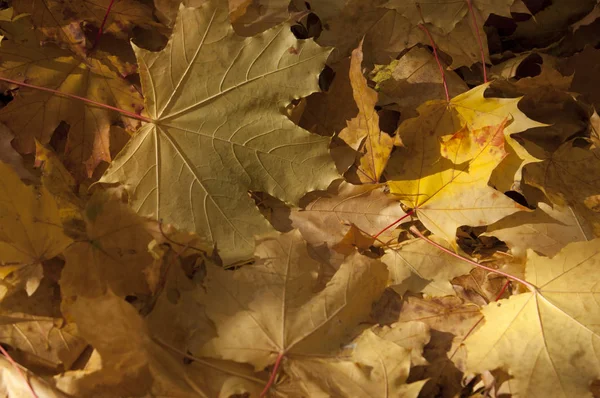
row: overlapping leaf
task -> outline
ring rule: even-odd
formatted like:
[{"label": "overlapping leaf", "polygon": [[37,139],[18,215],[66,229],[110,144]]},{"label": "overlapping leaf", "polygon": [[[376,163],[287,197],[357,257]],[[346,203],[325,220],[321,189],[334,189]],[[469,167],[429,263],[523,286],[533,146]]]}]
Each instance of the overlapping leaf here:
[{"label": "overlapping leaf", "polygon": [[310,135],[292,123],[280,110],[292,100],[317,90],[317,77],[329,52],[308,41],[297,41],[285,25],[251,38],[237,37],[227,22],[228,9],[215,0],[197,9],[182,9],[167,48],[156,54],[136,48],[148,114],[153,121],[141,128],[111,165],[100,181],[109,183],[120,182],[130,188],[132,205],[140,214],[153,216],[184,229],[195,231],[216,244],[225,262],[229,263],[250,258],[254,246],[253,235],[268,232],[270,227],[248,196],[247,190],[263,191],[288,202],[295,202],[307,191],[326,187],[336,174],[327,149],[329,139]]},{"label": "overlapping leaf", "polygon": [[48,190],[44,187],[26,186],[9,166],[0,161],[0,265],[1,275],[6,283],[0,291],[0,296],[4,296],[11,285],[24,287],[29,294],[33,294],[39,285],[43,275],[41,262],[59,254],[71,243],[71,239],[66,236],[63,232],[58,208],[54,199]]},{"label": "overlapping leaf", "polygon": [[[79,180],[90,176],[101,161],[111,161],[109,136],[111,124],[121,124],[133,130],[139,125],[138,121],[124,116],[118,112],[95,106],[76,99],[70,99],[52,92],[21,88],[13,101],[0,111],[0,118],[16,135],[15,146],[20,153],[31,153],[35,151],[35,139],[46,145],[61,122],[69,124],[69,133],[65,150],[65,162]],[[27,16],[11,23],[8,39],[4,38],[0,46],[0,76],[7,78],[81,97],[134,113],[142,111],[141,97],[131,84],[117,74],[98,57],[78,58],[71,53],[51,45],[41,46],[32,31]]]},{"label": "overlapping leaf", "polygon": [[357,173],[361,182],[370,183],[378,183],[389,158],[393,145],[393,140],[388,134],[380,130],[379,123],[379,117],[375,109],[377,101],[377,93],[367,85],[367,82],[362,72],[362,63],[363,55],[361,42],[360,46],[352,52],[350,71],[350,79],[353,91],[353,95],[359,111],[358,115],[347,123],[347,127],[339,133],[339,137],[345,141],[349,146],[358,151],[361,155],[357,169]]},{"label": "overlapping leaf", "polygon": [[480,372],[501,367],[509,371],[512,377],[509,381],[511,390],[515,394],[533,397],[577,397],[591,396],[589,384],[600,376],[600,331],[598,327],[600,320],[598,267],[600,263],[600,240],[587,242],[573,243],[567,246],[556,256],[550,259],[536,255],[533,251],[529,251],[525,279],[536,287],[535,291],[514,296],[489,305],[483,309],[486,321],[483,327],[464,341],[468,351],[468,370]]}]

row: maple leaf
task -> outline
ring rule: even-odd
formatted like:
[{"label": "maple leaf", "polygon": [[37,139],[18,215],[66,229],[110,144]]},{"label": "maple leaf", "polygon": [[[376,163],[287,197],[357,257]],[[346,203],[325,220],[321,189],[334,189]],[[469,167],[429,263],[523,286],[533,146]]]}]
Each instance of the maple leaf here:
[{"label": "maple leaf", "polygon": [[[92,25],[99,29],[106,15],[103,31],[124,39],[129,39],[129,35],[134,26],[140,26],[146,28],[156,28],[160,26],[153,21],[152,8],[141,2],[130,0],[33,0],[17,0],[11,3],[17,14],[30,14],[33,24],[51,40],[70,45],[75,52],[80,52],[80,47],[85,47],[85,36],[81,27],[83,23]],[[106,13],[110,4],[110,13]]]},{"label": "maple leaf", "polygon": [[[469,11],[468,1],[442,0],[388,0],[384,7],[396,9],[402,15],[408,19],[412,24],[417,25],[421,23],[431,23],[439,28],[446,34],[451,33],[457,23],[464,19],[467,15]],[[510,7],[514,0],[472,0],[473,7],[478,9],[479,13],[478,18],[482,18],[477,22],[480,24],[479,31],[483,30],[483,24],[492,13],[497,15],[510,17]]]},{"label": "maple leaf", "polygon": [[1,276],[6,283],[0,291],[0,296],[4,296],[11,287],[23,286],[29,295],[33,294],[39,285],[43,275],[41,262],[59,254],[72,242],[62,230],[58,207],[49,191],[43,186],[26,186],[9,166],[0,161],[0,218],[2,222],[0,226],[0,252]]},{"label": "maple leaf", "polygon": [[207,356],[250,363],[259,371],[274,363],[278,355],[300,359],[308,355],[326,354],[337,350],[341,341],[350,333],[350,329],[368,316],[372,303],[383,291],[387,277],[387,271],[382,263],[357,254],[348,257],[324,289],[317,292],[320,263],[308,256],[306,244],[297,230],[278,237],[264,240],[256,248],[256,263],[233,272],[210,267],[205,282],[209,302],[218,302],[219,306],[208,306],[206,310],[209,317],[216,325],[218,336],[205,345],[201,353]]},{"label": "maple leaf", "polygon": [[[448,281],[457,276],[466,274],[472,269],[471,265],[440,250],[432,251],[430,244],[420,239],[403,242],[397,246],[391,246],[381,259],[389,268],[391,285],[402,285],[401,293],[410,290],[414,292],[425,291],[432,295],[450,295],[454,294],[452,287]],[[447,245],[444,240],[431,235],[429,239],[447,248]],[[419,277],[411,281],[411,276]]]},{"label": "maple leaf", "polygon": [[[336,48],[329,62],[333,63],[349,55],[356,46],[364,37],[366,62],[367,66],[375,63],[386,64],[404,50],[419,44],[432,45],[429,36],[417,26],[421,21],[415,24],[400,14],[397,10],[382,8],[384,0],[366,2],[358,0],[318,2],[311,5],[311,9],[319,16],[322,22],[329,29],[324,29],[317,41],[323,46],[332,46]],[[427,28],[438,48],[453,57],[450,67],[454,69],[463,66],[468,66],[481,61],[480,51],[477,36],[471,24],[467,18],[463,18],[449,34],[434,26],[428,24]],[[481,28],[479,36],[483,44],[486,60],[489,58],[487,48],[487,37]]]},{"label": "maple leaf", "polygon": [[[417,397],[425,381],[419,381],[406,385],[411,362],[410,351],[394,341],[391,335],[410,325],[396,324],[391,329],[386,326],[380,336],[372,330],[366,330],[353,342],[354,348],[348,358],[341,359],[337,358],[331,360],[323,359],[310,359],[302,361],[294,361],[289,367],[289,372],[302,382],[299,387],[306,391],[307,396],[313,396],[366,397]],[[421,323],[417,323],[420,327],[420,336],[427,336],[427,328]],[[425,342],[420,341],[419,352]]]},{"label": "maple leaf", "polygon": [[61,299],[57,284],[49,278],[44,278],[36,291],[31,297],[24,291],[18,291],[4,299],[0,307],[0,334],[4,343],[14,349],[13,354],[22,365],[33,368],[43,363],[46,368],[57,371],[61,369],[69,369],[86,348],[87,344],[79,335],[76,325],[72,323],[66,323],[58,310]]},{"label": "maple leaf", "polygon": [[[0,111],[0,119],[17,135],[13,143],[20,153],[31,153],[35,151],[35,138],[45,145],[49,142],[55,130],[63,120],[70,125],[66,148],[66,166],[73,171],[79,181],[90,176],[101,161],[110,161],[109,131],[112,124],[121,123],[129,129],[135,129],[140,123],[113,110],[97,107],[91,104],[57,95],[53,92],[20,88],[14,99]],[[9,40],[3,39],[0,48],[0,76],[7,78],[85,98],[133,113],[141,110],[141,97],[130,83],[116,74],[111,68],[103,63],[102,56],[80,59],[69,52],[52,46],[41,46],[33,35],[27,16],[12,22],[14,33]]]},{"label": "maple leaf", "polygon": [[443,149],[447,157],[454,159],[463,166],[449,165],[438,157],[435,128],[444,122],[437,119],[428,119],[426,126],[419,126],[421,131],[412,130],[422,135],[413,137],[401,136],[407,138],[406,146],[418,151],[416,156],[407,159],[405,163],[405,177],[401,179],[397,177],[388,183],[391,192],[399,197],[406,205],[415,210],[418,217],[430,231],[455,245],[456,228],[462,225],[479,226],[490,224],[508,215],[527,209],[487,185],[492,171],[506,155],[503,134],[504,124],[473,130],[471,134],[464,128],[447,140]]},{"label": "maple leaf", "polygon": [[598,326],[600,310],[597,301],[599,279],[597,271],[600,262],[600,239],[587,242],[570,243],[557,255],[551,259],[537,255],[530,249],[526,266],[526,282],[530,284],[531,292],[519,294],[484,307],[485,324],[465,340],[468,356],[467,369],[478,372],[501,367],[508,370],[512,377],[509,381],[511,391],[515,394],[536,397],[552,396],[557,397],[591,396],[588,385],[599,377],[600,361],[597,355],[600,339]]},{"label": "maple leaf", "polygon": [[537,209],[530,213],[517,213],[502,219],[487,227],[487,231],[484,235],[496,237],[506,243],[514,256],[525,256],[527,249],[531,249],[541,254],[552,257],[560,251],[563,247],[572,242],[590,240],[594,238],[592,227],[586,222],[575,214],[572,208],[557,206],[551,207],[544,203],[538,203]]},{"label": "maple leaf", "polygon": [[[108,291],[105,295],[92,298],[81,297],[71,306],[72,314],[83,335],[98,351],[102,360],[96,368],[90,367],[83,371],[72,371],[61,375],[56,384],[64,391],[75,396],[140,396],[147,392],[156,395],[175,394],[181,396],[192,396],[200,394],[207,396],[217,396],[234,388],[257,395],[264,381],[246,375],[251,373],[239,366],[199,359],[191,365],[183,366],[181,354],[158,343],[151,336],[152,332],[137,312],[130,304]],[[229,382],[235,386],[228,386]]]},{"label": "maple leaf", "polygon": [[600,149],[596,148],[587,149],[579,147],[575,141],[567,141],[552,153],[546,153],[547,158],[543,162],[527,165],[525,176],[525,182],[542,190],[552,202],[558,205],[572,207],[577,216],[585,220],[592,226],[597,237],[600,233],[600,180],[596,174],[600,166]]},{"label": "maple leaf", "polygon": [[314,245],[326,243],[330,246],[340,241],[344,236],[344,229],[339,227],[352,224],[364,231],[374,231],[382,229],[399,218],[405,215],[397,201],[385,194],[382,189],[382,185],[363,185],[357,186],[344,182],[330,186],[325,196],[320,196],[300,210],[294,209],[291,214],[292,225],[300,230],[305,240]]},{"label": "maple leaf", "polygon": [[253,235],[268,232],[271,228],[248,196],[247,190],[262,191],[285,201],[296,202],[307,191],[326,187],[337,174],[328,154],[329,139],[311,135],[291,122],[280,110],[292,100],[317,90],[317,76],[329,52],[310,41],[297,41],[284,24],[252,38],[237,37],[227,22],[228,10],[221,2],[210,2],[197,9],[181,9],[170,41],[163,51],[155,53],[135,48],[139,63],[147,110],[153,122],[142,127],[113,162],[100,181],[108,183],[122,183],[132,192],[131,203],[140,214],[159,218],[182,229],[194,231],[217,245],[224,262],[228,264],[250,258],[254,245]]},{"label": "maple leaf", "polygon": [[443,80],[440,74],[439,68],[432,53],[425,48],[413,47],[398,60],[393,61],[387,65],[376,65],[371,74],[371,78],[376,84],[375,89],[379,93],[380,101],[392,109],[399,111],[403,120],[418,116],[416,109],[426,101],[444,98],[445,92],[443,81],[445,80],[449,95],[455,97],[468,90],[467,84],[454,72],[446,69]]},{"label": "maple leaf", "polygon": [[465,303],[460,298],[452,296],[429,298],[421,298],[408,296],[403,299],[400,313],[394,321],[405,322],[422,322],[429,326],[432,338],[430,343],[425,349],[423,354],[428,362],[427,366],[419,366],[411,370],[411,375],[417,379],[428,378],[428,382],[423,388],[421,394],[425,396],[434,396],[453,397],[463,389],[462,380],[466,352],[461,346],[464,339],[481,320],[482,316],[477,306]]},{"label": "maple leaf", "polygon": [[348,122],[348,126],[339,133],[339,137],[345,141],[349,146],[358,151],[361,155],[357,169],[360,182],[378,183],[386,165],[393,146],[393,139],[386,133],[381,131],[379,127],[379,117],[375,109],[377,101],[377,93],[367,85],[367,81],[362,72],[362,41],[358,48],[352,52],[351,62],[349,74],[354,96],[359,112],[357,116]]},{"label": "maple leaf", "polygon": [[62,294],[67,302],[82,296],[89,297],[102,296],[108,288],[115,294],[123,297],[127,295],[146,295],[150,293],[150,285],[143,273],[155,262],[148,250],[148,245],[153,239],[150,222],[136,214],[111,193],[98,192],[87,204],[84,215],[86,226],[86,235],[74,243],[64,252],[66,263],[60,281]]}]

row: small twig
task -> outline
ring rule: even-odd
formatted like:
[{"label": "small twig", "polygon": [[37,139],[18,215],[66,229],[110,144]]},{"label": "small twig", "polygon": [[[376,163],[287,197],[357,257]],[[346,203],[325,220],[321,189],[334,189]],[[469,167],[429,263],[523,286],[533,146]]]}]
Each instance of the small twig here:
[{"label": "small twig", "polygon": [[27,385],[31,393],[34,398],[39,398],[37,394],[34,390],[29,381],[29,380],[22,371],[21,368],[8,353],[0,343],[0,351],[7,359],[11,364],[19,373]]},{"label": "small twig", "polygon": [[5,81],[17,85],[51,93],[57,95],[77,100],[100,107],[114,111],[135,119],[151,123],[152,120],[143,116],[122,109],[98,102],[79,96],[44,87],[33,85],[26,83],[2,77],[0,77],[0,81]]},{"label": "small twig", "polygon": [[260,398],[265,397],[269,390],[272,386],[274,383],[282,360],[284,356],[284,353],[280,352],[277,357],[274,365],[269,379],[263,390],[260,394]]},{"label": "small twig", "polygon": [[471,15],[473,23],[475,29],[481,56],[483,73],[484,83],[488,83],[487,73],[486,69],[485,54],[479,28],[477,24],[477,20],[472,5],[471,0],[466,0],[468,5],[469,11]]},{"label": "small twig", "polygon": [[103,30],[109,14],[113,5],[114,1],[115,0],[111,0],[109,4],[100,27],[93,44],[92,46],[92,50],[95,48],[100,38],[103,33]]},{"label": "small twig", "polygon": [[429,239],[419,232],[416,227],[412,226],[410,229],[410,231],[428,243],[434,246],[448,254],[456,258],[466,262],[476,267],[504,276],[509,279],[513,280],[524,285],[532,292],[537,292],[537,288],[532,284],[524,280],[497,269],[492,268],[481,264],[461,256],[451,250],[448,249]]}]

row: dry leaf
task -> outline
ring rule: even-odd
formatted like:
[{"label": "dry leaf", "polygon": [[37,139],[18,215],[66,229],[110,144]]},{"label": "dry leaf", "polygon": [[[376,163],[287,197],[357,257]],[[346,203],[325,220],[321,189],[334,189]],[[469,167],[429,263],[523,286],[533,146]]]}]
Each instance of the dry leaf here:
[{"label": "dry leaf", "polygon": [[248,196],[248,189],[265,192],[282,200],[296,202],[307,191],[326,187],[337,174],[328,154],[328,139],[311,135],[291,122],[281,110],[292,100],[317,90],[317,76],[329,52],[309,41],[297,41],[284,24],[252,38],[243,38],[236,35],[227,23],[228,9],[219,1],[204,3],[199,9],[181,9],[172,37],[164,51],[153,53],[136,48],[148,114],[153,121],[140,129],[106,171],[100,182],[124,184],[131,191],[131,203],[141,215],[152,216],[183,229],[193,231],[212,242],[216,242],[221,256],[226,264],[249,259],[254,247],[253,235],[272,230]]}]

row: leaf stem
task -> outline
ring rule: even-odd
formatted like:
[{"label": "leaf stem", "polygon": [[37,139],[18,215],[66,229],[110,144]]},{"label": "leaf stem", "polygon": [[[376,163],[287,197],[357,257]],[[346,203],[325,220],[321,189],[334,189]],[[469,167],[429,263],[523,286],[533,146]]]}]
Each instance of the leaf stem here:
[{"label": "leaf stem", "polygon": [[532,284],[524,280],[494,268],[489,267],[466,258],[461,256],[453,251],[448,249],[429,239],[419,232],[416,227],[412,226],[410,229],[410,231],[423,240],[448,254],[479,268],[498,274],[522,284],[528,288],[532,292],[537,292],[537,288]]},{"label": "leaf stem", "polygon": [[109,4],[100,27],[93,44],[92,46],[92,50],[95,48],[100,38],[103,33],[103,30],[109,14],[113,5],[114,1],[115,0],[111,0]]},{"label": "leaf stem", "polygon": [[280,352],[277,357],[274,365],[269,379],[263,390],[260,394],[260,398],[265,397],[271,387],[274,383],[277,374],[282,360],[284,356],[284,352]]},{"label": "leaf stem", "polygon": [[150,123],[153,123],[152,119],[142,116],[138,114],[115,107],[105,104],[88,99],[87,98],[71,94],[52,89],[34,85],[2,77],[0,77],[0,81],[5,81],[17,85],[51,93],[57,95],[72,99],[74,99],[96,106],[118,112],[131,118]]},{"label": "leaf stem", "polygon": [[448,89],[444,70],[438,55],[437,51],[437,47],[434,40],[429,31],[425,25],[425,21],[423,17],[420,5],[417,3],[415,3],[421,17],[422,23],[417,26],[424,31],[429,39],[432,47],[434,56],[441,74],[442,80],[443,85],[447,102],[450,102],[450,97]]},{"label": "leaf stem", "polygon": [[34,398],[39,398],[36,392],[35,392],[28,379],[23,372],[20,367],[8,353],[0,343],[0,351],[7,359],[11,364],[19,373],[28,387],[31,393]]},{"label": "leaf stem", "polygon": [[473,8],[471,0],[466,0],[468,5],[469,11],[471,15],[477,38],[482,62],[483,75],[484,83],[488,83],[487,73],[485,59],[485,54],[482,41],[481,39],[480,32],[477,22],[476,16]]},{"label": "leaf stem", "polygon": [[376,239],[384,232],[400,222],[406,218],[410,216],[414,213],[414,209],[412,209],[409,211],[403,216],[399,218],[395,221],[384,228],[375,235],[372,235],[372,237]]}]

